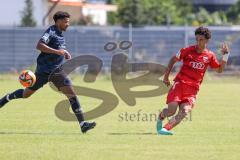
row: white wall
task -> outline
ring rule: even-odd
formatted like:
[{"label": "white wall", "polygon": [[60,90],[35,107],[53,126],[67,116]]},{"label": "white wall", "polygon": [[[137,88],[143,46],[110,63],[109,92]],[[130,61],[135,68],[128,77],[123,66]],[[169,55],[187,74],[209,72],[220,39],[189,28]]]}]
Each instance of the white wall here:
[{"label": "white wall", "polygon": [[88,15],[92,16],[92,19],[95,24],[104,25],[108,24],[107,23],[107,12],[105,10],[97,9],[93,9],[83,8],[83,10],[82,11],[85,16]]},{"label": "white wall", "polygon": [[[2,15],[0,19],[0,26],[15,26],[20,25],[21,19],[21,11],[24,9],[25,5],[25,0],[8,0],[6,1],[2,1],[1,5],[0,6],[0,15]],[[32,0],[34,8],[34,18],[37,23],[37,26],[41,26],[42,24],[42,19],[46,13],[48,8],[47,7],[47,0]]]}]

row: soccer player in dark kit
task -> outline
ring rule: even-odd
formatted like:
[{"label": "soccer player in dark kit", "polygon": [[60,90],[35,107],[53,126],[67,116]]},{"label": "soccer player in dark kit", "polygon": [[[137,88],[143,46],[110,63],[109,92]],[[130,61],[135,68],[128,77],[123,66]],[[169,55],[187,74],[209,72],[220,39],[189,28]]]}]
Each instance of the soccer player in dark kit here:
[{"label": "soccer player in dark kit", "polygon": [[38,90],[50,81],[55,85],[57,89],[67,96],[71,105],[73,111],[76,116],[78,121],[80,125],[81,131],[84,133],[96,126],[96,122],[88,122],[84,121],[84,119],[80,104],[74,91],[72,85],[71,80],[60,70],[65,58],[67,60],[71,59],[71,55],[66,49],[65,39],[62,33],[64,31],[66,31],[69,25],[70,15],[66,12],[59,11],[54,14],[53,18],[55,23],[55,24],[51,26],[45,31],[43,35],[40,39],[36,47],[41,52],[37,59],[37,65],[35,73],[36,77],[36,82],[33,86],[23,89],[19,89],[11,93],[6,95],[0,99],[0,108],[10,101],[14,99],[23,98],[28,98]]}]

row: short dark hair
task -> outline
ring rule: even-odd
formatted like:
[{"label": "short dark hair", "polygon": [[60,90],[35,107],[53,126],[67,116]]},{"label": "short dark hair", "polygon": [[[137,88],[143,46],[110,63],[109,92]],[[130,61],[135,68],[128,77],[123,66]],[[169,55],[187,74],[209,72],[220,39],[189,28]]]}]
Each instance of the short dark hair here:
[{"label": "short dark hair", "polygon": [[55,23],[56,23],[58,19],[70,18],[70,14],[67,12],[59,11],[55,13],[53,17]]},{"label": "short dark hair", "polygon": [[198,28],[195,30],[195,36],[198,35],[202,35],[207,39],[211,39],[211,31],[207,28],[202,26]]}]

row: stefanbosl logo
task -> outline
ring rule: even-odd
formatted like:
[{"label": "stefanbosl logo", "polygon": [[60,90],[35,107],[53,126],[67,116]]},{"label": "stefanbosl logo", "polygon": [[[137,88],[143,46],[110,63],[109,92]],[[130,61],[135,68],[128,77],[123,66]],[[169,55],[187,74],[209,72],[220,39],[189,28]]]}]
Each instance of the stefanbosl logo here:
[{"label": "stefanbosl logo", "polygon": [[[105,51],[110,52],[113,54],[111,62],[111,81],[114,89],[118,96],[129,106],[136,106],[136,98],[145,98],[149,97],[160,96],[168,92],[168,91],[171,86],[166,86],[160,78],[166,71],[166,67],[160,64],[156,63],[132,63],[128,62],[128,55],[125,51],[132,47],[132,42],[128,41],[121,41],[120,43],[110,42],[106,43],[104,47]],[[119,101],[118,97],[114,94],[108,91],[95,89],[79,86],[73,86],[76,94],[79,95],[99,99],[103,102],[95,108],[89,111],[83,113],[86,120],[94,119],[102,116],[110,112],[115,109],[119,105]],[[60,68],[61,72],[64,72],[64,74],[69,75],[72,71],[81,66],[87,65],[87,70],[83,77],[84,82],[94,83],[103,66],[103,61],[96,56],[92,55],[81,55],[69,60],[63,64]],[[69,111],[70,105],[68,99],[60,101],[55,108],[55,113],[58,118],[64,121],[75,121],[76,119],[74,114]],[[156,89],[137,91],[133,91],[130,89],[140,86],[156,86]],[[55,86],[50,82],[50,87],[58,92]],[[137,74],[133,77],[128,77],[129,73],[134,73]],[[52,73],[49,79],[54,78],[54,73]],[[117,52],[114,52],[117,48],[121,50]],[[146,74],[138,74],[139,72],[144,73]]]}]

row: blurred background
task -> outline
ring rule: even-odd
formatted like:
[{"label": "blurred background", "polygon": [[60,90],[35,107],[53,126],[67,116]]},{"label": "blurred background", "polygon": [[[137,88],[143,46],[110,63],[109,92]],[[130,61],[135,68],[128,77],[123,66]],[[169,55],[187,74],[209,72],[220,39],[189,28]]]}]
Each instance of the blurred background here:
[{"label": "blurred background", "polygon": [[71,26],[68,31],[64,33],[67,43],[67,48],[73,56],[89,54],[94,55],[102,59],[104,63],[103,71],[109,71],[112,55],[103,50],[103,46],[110,41],[119,42],[123,40],[129,40],[133,42],[133,47],[127,51],[131,62],[154,62],[163,64],[167,64],[170,57],[180,49],[195,42],[194,31],[197,26],[208,26],[212,32],[212,39],[209,44],[209,49],[213,50],[219,57],[221,56],[219,49],[222,42],[225,41],[231,46],[231,54],[226,74],[238,74],[240,63],[240,26],[240,1],[236,0],[10,0],[3,1],[0,7],[0,14],[2,15],[0,19],[0,73],[14,72],[31,67],[34,69],[38,52],[35,48],[37,42],[47,27],[53,24],[52,16],[57,10],[68,11],[71,15]]},{"label": "blurred background", "polygon": [[[94,55],[103,60],[103,67],[102,72],[107,73],[97,77],[97,80],[92,83],[87,83],[81,75],[86,68],[77,69],[75,74],[70,74],[75,87],[83,87],[76,92],[84,112],[92,111],[104,103],[99,97],[105,94],[114,96],[119,100],[116,109],[93,120],[97,122],[97,128],[85,135],[79,134],[79,126],[77,122],[69,122],[60,120],[56,115],[56,105],[67,99],[61,92],[54,92],[50,86],[46,85],[29,99],[13,101],[4,107],[0,109],[0,160],[74,160],[78,159],[89,160],[114,160],[118,159],[129,160],[153,160],[157,159],[166,160],[240,160],[240,115],[240,89],[240,0],[0,0],[0,97],[22,87],[17,80],[19,72],[24,69],[35,70],[36,59],[39,53],[36,49],[37,42],[48,27],[53,24],[52,16],[57,10],[68,11],[71,15],[71,25],[64,34],[67,42],[67,49],[74,57],[87,54]],[[159,87],[158,84],[150,83],[144,79],[144,84],[134,79],[142,73],[133,72],[127,75],[127,81],[132,87],[121,93],[117,91],[109,74],[111,61],[114,53],[123,52],[119,49],[112,53],[106,52],[103,46],[108,42],[119,42],[125,40],[133,41],[133,47],[126,51],[130,62],[152,62],[166,65],[171,57],[181,48],[195,43],[194,30],[199,26],[208,26],[212,32],[212,39],[209,43],[209,49],[213,50],[219,58],[221,58],[220,45],[224,41],[230,45],[231,53],[226,70],[221,74],[216,74],[210,70],[206,75],[193,112],[175,129],[173,137],[162,137],[156,135],[156,124],[157,116],[165,105],[166,95],[157,94],[151,97],[142,97],[142,93],[150,93]],[[136,106],[129,106],[122,97],[127,96],[131,97],[136,91]],[[176,72],[170,75],[171,80]],[[108,102],[115,100],[109,97]],[[105,108],[112,105],[108,103]],[[178,71],[178,65],[174,70]]]}]

